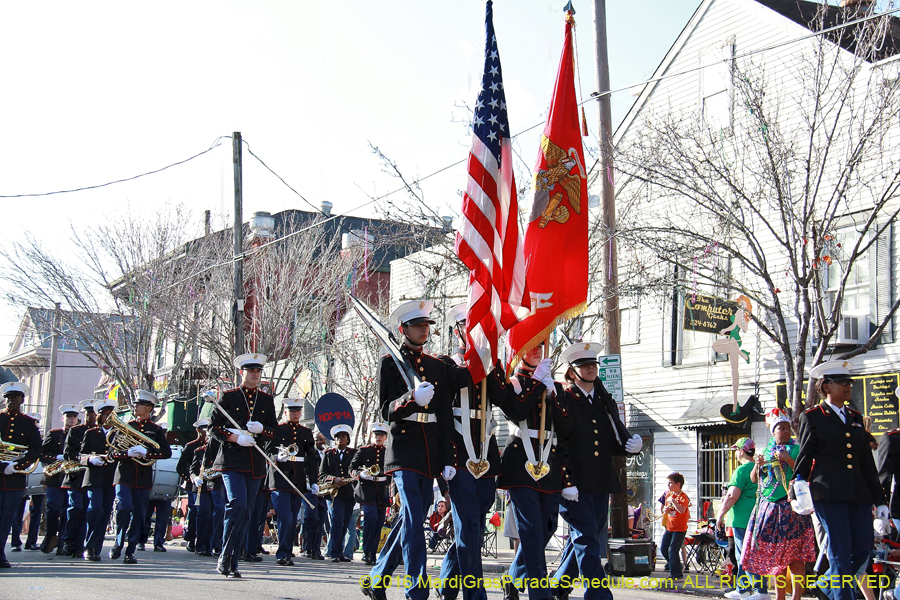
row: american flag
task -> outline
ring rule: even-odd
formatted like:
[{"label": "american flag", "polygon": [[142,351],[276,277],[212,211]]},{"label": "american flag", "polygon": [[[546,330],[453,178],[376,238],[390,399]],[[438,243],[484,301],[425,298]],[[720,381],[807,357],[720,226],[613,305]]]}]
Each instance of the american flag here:
[{"label": "american flag", "polygon": [[486,34],[485,63],[482,85],[475,107],[472,142],[467,167],[469,176],[462,207],[463,222],[456,236],[456,253],[470,270],[466,334],[468,343],[465,357],[474,382],[479,383],[491,369],[498,356],[499,337],[528,314],[523,302],[525,295],[525,267],[518,222],[518,209],[508,119],[499,57],[492,19],[492,1],[486,2]]}]

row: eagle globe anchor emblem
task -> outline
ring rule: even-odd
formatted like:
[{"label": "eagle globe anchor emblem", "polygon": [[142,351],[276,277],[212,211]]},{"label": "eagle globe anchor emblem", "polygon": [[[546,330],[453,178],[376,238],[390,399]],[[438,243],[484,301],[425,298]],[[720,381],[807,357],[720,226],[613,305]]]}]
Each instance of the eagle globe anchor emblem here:
[{"label": "eagle globe anchor emblem", "polygon": [[[581,179],[587,177],[576,148],[570,148],[567,153],[545,136],[542,136],[541,147],[546,163],[546,169],[539,170],[535,175],[534,185],[535,195],[529,222],[539,220],[538,226],[543,229],[551,222],[566,223],[570,216],[569,209],[560,203],[566,195],[572,208],[576,214],[580,214],[581,202]],[[564,191],[557,191],[550,196],[557,183]],[[572,173],[572,169],[578,167],[578,172]]]}]

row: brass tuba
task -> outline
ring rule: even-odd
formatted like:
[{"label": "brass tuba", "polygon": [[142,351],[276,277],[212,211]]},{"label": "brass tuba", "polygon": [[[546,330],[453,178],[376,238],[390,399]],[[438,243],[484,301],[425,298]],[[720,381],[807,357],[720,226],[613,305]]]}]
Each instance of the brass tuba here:
[{"label": "brass tuba", "polygon": [[[4,441],[0,437],[0,461],[5,462],[16,462],[24,457],[28,450],[27,446]],[[28,468],[30,469],[18,471],[18,474],[30,474],[36,469],[38,462],[36,461]]]},{"label": "brass tuba", "polygon": [[[109,427],[110,431],[107,435],[107,442],[110,447],[108,456],[111,461],[113,452],[117,452],[125,455],[130,447],[141,445],[148,448],[159,449],[159,444],[151,438],[130,426],[119,419],[114,412],[111,412],[106,419],[104,426]],[[150,466],[157,460],[137,457],[132,457],[132,460],[143,466]]]}]

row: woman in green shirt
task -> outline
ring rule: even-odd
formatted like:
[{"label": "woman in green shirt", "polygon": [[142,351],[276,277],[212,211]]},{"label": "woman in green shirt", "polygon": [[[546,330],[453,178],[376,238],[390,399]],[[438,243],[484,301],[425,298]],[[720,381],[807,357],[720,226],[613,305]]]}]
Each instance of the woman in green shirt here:
[{"label": "woman in green shirt", "polygon": [[[767,413],[766,422],[774,437],[769,442],[764,451],[756,456],[756,465],[751,475],[751,480],[759,482],[759,496],[756,509],[750,519],[744,547],[742,565],[745,570],[763,575],[782,575],[787,567],[792,576],[805,577],[805,563],[815,560],[815,545],[811,516],[795,514],[789,503],[787,489],[794,472],[793,468],[799,452],[799,446],[791,436],[791,424],[787,416],[776,408]],[[776,578],[776,600],[784,600],[787,580]],[[800,600],[803,590],[802,586],[796,585],[793,590],[793,600]]]}]

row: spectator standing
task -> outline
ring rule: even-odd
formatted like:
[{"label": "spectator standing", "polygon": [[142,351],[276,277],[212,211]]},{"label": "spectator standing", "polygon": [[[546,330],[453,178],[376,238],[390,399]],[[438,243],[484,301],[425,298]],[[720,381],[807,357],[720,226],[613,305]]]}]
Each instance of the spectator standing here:
[{"label": "spectator standing", "polygon": [[679,580],[683,577],[682,562],[680,553],[686,534],[689,515],[688,509],[691,505],[690,499],[682,489],[685,482],[683,474],[674,472],[667,477],[668,493],[667,491],[664,507],[666,533],[662,537],[660,548],[661,553],[668,562],[668,569],[672,579]]}]

